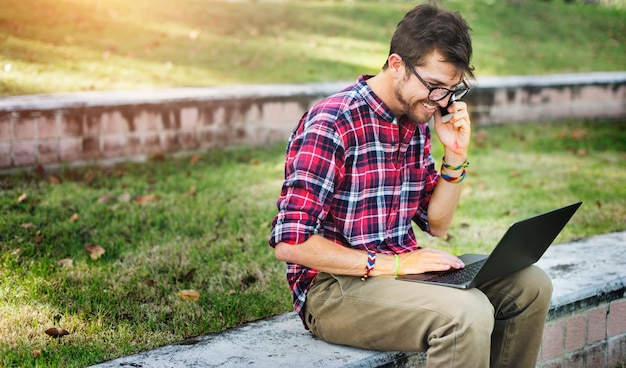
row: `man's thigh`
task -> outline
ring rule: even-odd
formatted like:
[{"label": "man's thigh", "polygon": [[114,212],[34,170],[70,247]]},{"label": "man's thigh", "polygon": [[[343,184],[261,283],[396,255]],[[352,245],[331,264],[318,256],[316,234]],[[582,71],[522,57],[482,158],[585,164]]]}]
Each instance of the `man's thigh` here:
[{"label": "man's thigh", "polygon": [[320,273],[314,285],[308,293],[305,308],[306,323],[315,334],[325,341],[378,350],[424,351],[429,348],[432,338],[442,336],[467,321],[485,326],[488,341],[493,324],[493,308],[488,298],[478,289],[464,290],[396,280],[392,277],[372,277],[363,282],[358,277],[338,276]]}]

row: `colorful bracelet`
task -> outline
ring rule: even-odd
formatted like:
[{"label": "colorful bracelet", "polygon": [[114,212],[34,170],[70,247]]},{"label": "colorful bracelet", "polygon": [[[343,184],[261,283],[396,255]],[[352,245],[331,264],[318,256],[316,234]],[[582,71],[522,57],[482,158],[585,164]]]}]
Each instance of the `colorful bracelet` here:
[{"label": "colorful bracelet", "polygon": [[396,277],[400,276],[399,275],[400,262],[398,254],[394,254],[395,262],[395,269],[394,276]]},{"label": "colorful bracelet", "polygon": [[445,180],[450,183],[459,183],[463,181],[466,176],[466,170],[464,169],[461,175],[457,177],[453,177],[445,174],[443,173],[443,169],[442,167],[441,173],[441,177]]},{"label": "colorful bracelet", "polygon": [[369,275],[373,268],[374,268],[376,260],[376,253],[368,250],[368,256],[367,263],[365,267],[365,274],[362,276],[361,281],[365,281],[365,280]]},{"label": "colorful bracelet", "polygon": [[466,158],[465,162],[457,166],[453,166],[446,163],[445,161],[445,157],[446,156],[442,157],[442,166],[447,169],[452,170],[458,170],[467,168],[469,166],[469,162]]}]

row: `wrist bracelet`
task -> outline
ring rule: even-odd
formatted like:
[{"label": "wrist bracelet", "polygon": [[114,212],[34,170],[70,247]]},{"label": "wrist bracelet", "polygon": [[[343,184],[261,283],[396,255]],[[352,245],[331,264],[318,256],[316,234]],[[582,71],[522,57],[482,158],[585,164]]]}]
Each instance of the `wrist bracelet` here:
[{"label": "wrist bracelet", "polygon": [[445,161],[445,157],[446,156],[442,157],[442,166],[447,169],[452,170],[458,170],[467,168],[469,166],[469,162],[467,159],[461,164],[457,166],[453,166],[446,163]]},{"label": "wrist bracelet", "polygon": [[396,254],[394,254],[395,262],[395,269],[394,276],[397,277],[399,276],[399,272],[400,264],[399,256]]},{"label": "wrist bracelet", "polygon": [[367,252],[368,254],[367,262],[365,268],[365,274],[362,276],[361,281],[365,281],[365,280],[369,275],[373,268],[374,268],[376,260],[376,253],[368,250]]},{"label": "wrist bracelet", "polygon": [[454,177],[444,174],[442,169],[441,171],[441,177],[445,180],[450,183],[459,183],[463,181],[466,176],[466,171],[464,168],[463,171],[461,175],[457,177]]}]

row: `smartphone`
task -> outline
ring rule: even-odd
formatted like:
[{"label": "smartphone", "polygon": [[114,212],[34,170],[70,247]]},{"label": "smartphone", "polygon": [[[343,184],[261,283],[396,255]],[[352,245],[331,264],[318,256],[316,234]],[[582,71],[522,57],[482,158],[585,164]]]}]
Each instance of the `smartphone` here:
[{"label": "smartphone", "polygon": [[439,106],[439,110],[441,114],[443,123],[446,123],[450,121],[453,114],[448,112],[448,107],[452,105],[456,100],[453,95],[449,100],[449,102],[447,106],[443,107]]}]

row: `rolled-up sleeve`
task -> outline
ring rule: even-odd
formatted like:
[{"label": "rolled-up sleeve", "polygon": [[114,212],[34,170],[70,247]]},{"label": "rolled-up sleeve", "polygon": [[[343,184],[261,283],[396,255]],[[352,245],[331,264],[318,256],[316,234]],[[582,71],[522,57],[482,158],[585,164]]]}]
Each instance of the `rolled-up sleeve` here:
[{"label": "rolled-up sleeve", "polygon": [[[339,170],[343,150],[341,140],[333,127],[333,123],[324,119],[324,114],[319,114],[305,116],[290,138],[286,153],[285,172],[285,178],[277,204],[278,212],[272,223],[272,231],[269,243],[273,247],[280,242],[292,244],[299,244],[305,241],[319,230],[328,213],[330,207]],[[314,116],[315,120],[308,120],[310,116]]]}]

